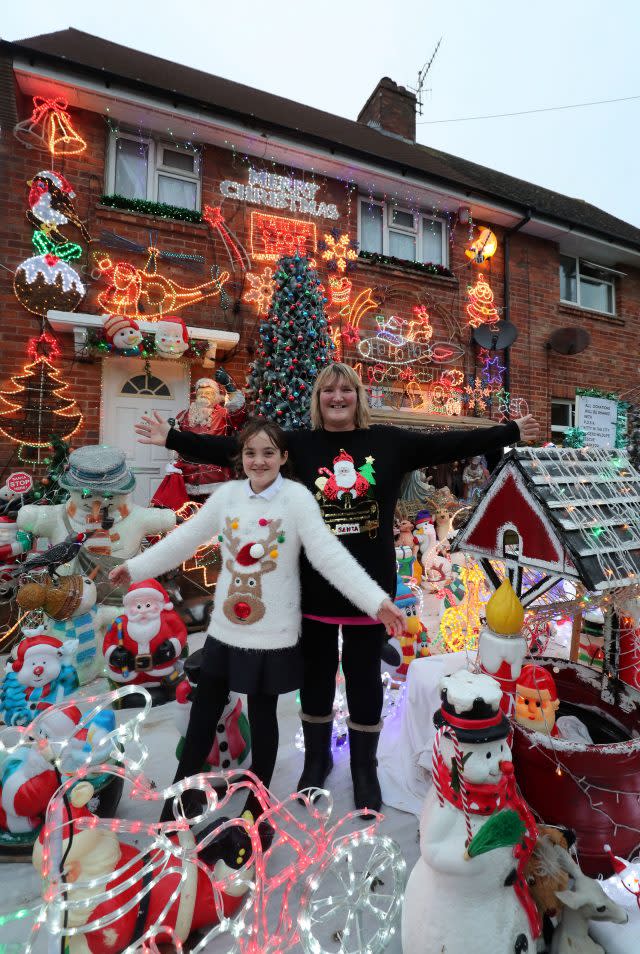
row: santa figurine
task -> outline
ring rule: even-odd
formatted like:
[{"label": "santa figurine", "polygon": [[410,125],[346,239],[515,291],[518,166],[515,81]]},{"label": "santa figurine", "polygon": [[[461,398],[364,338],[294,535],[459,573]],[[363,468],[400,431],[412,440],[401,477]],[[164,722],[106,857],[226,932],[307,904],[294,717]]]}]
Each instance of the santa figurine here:
[{"label": "santa figurine", "polygon": [[115,684],[142,685],[146,688],[161,687],[162,693],[151,693],[157,702],[161,696],[174,696],[176,687],[181,678],[179,659],[186,643],[187,633],[185,624],[174,609],[167,592],[156,580],[149,579],[131,585],[123,599],[124,613],[116,619],[106,634],[103,643],[103,654],[106,662],[108,676]]},{"label": "santa figurine", "polygon": [[[408,880],[402,915],[402,945],[404,954],[533,954],[542,923],[526,882],[526,867],[536,845],[537,832],[533,816],[517,790],[508,740],[512,728],[500,706],[502,691],[500,685],[488,675],[460,670],[441,679],[441,707],[433,718],[438,730],[434,744],[432,771],[433,785],[423,807],[420,823],[420,856]],[[508,827],[497,815],[506,810],[510,811]]]},{"label": "santa figurine", "polygon": [[324,467],[319,469],[319,473],[327,476],[318,478],[316,484],[326,499],[331,501],[353,500],[363,497],[367,494],[369,487],[369,481],[356,470],[353,457],[342,448],[333,461],[333,473]]},{"label": "santa figurine", "polygon": [[[177,428],[191,433],[218,436],[230,436],[244,424],[246,413],[244,396],[224,369],[220,368],[215,372],[215,378],[200,378],[195,383],[193,400],[188,409],[179,413],[176,419]],[[170,507],[177,512],[189,497],[201,502],[232,476],[230,468],[204,464],[196,464],[179,458],[174,465],[170,464],[167,469],[167,475],[156,491],[152,501],[153,505]],[[222,388],[227,392],[225,397]]]},{"label": "santa figurine", "polygon": [[[62,826],[49,832],[45,826],[34,846],[32,859],[35,869],[46,878],[55,839],[61,839],[65,878],[62,886],[70,903],[64,920],[68,928],[82,930],[65,937],[65,950],[70,954],[113,954],[138,947],[139,941],[153,931],[155,943],[181,947],[191,933],[217,924],[221,915],[232,917],[250,886],[245,880],[228,881],[231,871],[222,859],[216,858],[211,845],[199,850],[192,830],[183,830],[169,836],[169,844],[175,846],[175,855],[161,845],[150,852],[119,840],[116,830],[95,824],[95,816],[86,807],[95,794],[89,782],[78,782],[68,794],[70,812],[63,806]],[[77,822],[82,818],[93,819],[90,827],[81,827]],[[143,871],[150,857],[153,870]],[[80,898],[94,903],[78,904]],[[48,893],[45,881],[43,893]]]},{"label": "santa figurine", "polygon": [[123,315],[108,315],[103,318],[103,329],[105,340],[110,348],[123,356],[138,356],[140,352],[140,345],[143,337],[138,324],[135,320]]},{"label": "santa figurine", "polygon": [[32,542],[32,535],[26,531],[18,529],[15,519],[8,515],[2,515],[0,519],[0,600],[11,598],[16,589],[13,574],[18,557],[30,549]]},{"label": "santa figurine", "polygon": [[517,724],[526,729],[553,737],[581,743],[592,744],[592,739],[586,725],[575,715],[556,716],[560,703],[555,681],[550,672],[541,665],[529,664],[523,667],[516,684],[515,707],[514,715]]},{"label": "santa figurine", "polygon": [[183,320],[175,316],[165,316],[154,324],[154,336],[156,351],[159,357],[175,359],[180,357],[189,349],[189,338],[187,328]]},{"label": "santa figurine", "polygon": [[74,662],[79,641],[70,639],[63,641],[46,634],[44,626],[34,629],[24,629],[25,638],[21,640],[7,664],[7,671],[0,687],[0,712],[6,725],[27,725],[32,721],[37,704],[41,702],[52,704],[71,694],[80,684]]}]

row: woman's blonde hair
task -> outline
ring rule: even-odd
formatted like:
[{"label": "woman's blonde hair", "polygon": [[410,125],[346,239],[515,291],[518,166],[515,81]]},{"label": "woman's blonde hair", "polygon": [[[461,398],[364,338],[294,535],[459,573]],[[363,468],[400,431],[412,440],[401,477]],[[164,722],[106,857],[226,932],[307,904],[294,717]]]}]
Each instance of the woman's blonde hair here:
[{"label": "woman's blonde hair", "polygon": [[317,377],[312,391],[310,412],[312,429],[322,429],[324,425],[320,405],[320,396],[321,390],[336,378],[348,383],[356,391],[355,428],[369,428],[371,418],[366,391],[362,382],[354,369],[346,364],[335,362],[322,369]]}]

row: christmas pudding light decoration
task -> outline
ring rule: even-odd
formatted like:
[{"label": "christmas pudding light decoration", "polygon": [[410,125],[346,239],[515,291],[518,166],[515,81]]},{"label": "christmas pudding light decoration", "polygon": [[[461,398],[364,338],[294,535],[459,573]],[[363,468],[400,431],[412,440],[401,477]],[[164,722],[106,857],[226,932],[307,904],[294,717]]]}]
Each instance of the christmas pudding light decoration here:
[{"label": "christmas pudding light decoration", "polygon": [[0,433],[20,446],[19,459],[24,462],[39,464],[50,453],[53,437],[66,441],[70,439],[82,425],[83,417],[75,401],[64,394],[68,385],[59,378],[60,372],[53,363],[61,355],[56,339],[45,331],[39,336],[30,339],[27,346],[27,355],[30,360],[24,367],[22,373],[12,377],[14,391],[0,391],[0,399],[9,409],[0,413]]},{"label": "christmas pudding light decoration", "polygon": [[468,325],[475,329],[483,324],[491,324],[499,320],[499,314],[493,303],[494,301],[494,295],[489,285],[482,276],[481,276],[475,284],[467,288],[469,299],[469,303],[466,309],[468,317]]},{"label": "christmas pudding light decoration", "polygon": [[48,98],[41,96],[33,96],[33,110],[31,116],[15,126],[13,131],[16,139],[29,148],[33,147],[48,151],[53,156],[61,156],[78,155],[86,150],[87,144],[75,129],[67,109],[67,102],[61,98]]}]

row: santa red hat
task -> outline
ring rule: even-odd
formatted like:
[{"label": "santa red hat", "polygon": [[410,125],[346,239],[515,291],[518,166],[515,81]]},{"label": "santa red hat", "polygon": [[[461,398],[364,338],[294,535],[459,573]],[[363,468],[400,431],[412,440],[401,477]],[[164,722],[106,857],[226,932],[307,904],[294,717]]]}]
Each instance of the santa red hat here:
[{"label": "santa red hat", "polygon": [[14,672],[19,672],[22,668],[29,655],[34,655],[36,651],[40,654],[44,652],[47,655],[51,655],[58,657],[64,654],[62,641],[54,637],[43,635],[34,635],[22,639],[17,648],[16,657],[11,664]]},{"label": "santa red hat", "polygon": [[242,566],[250,566],[258,562],[265,554],[265,548],[263,544],[258,542],[249,542],[241,547],[235,557],[235,562]]},{"label": "santa red hat", "polygon": [[123,605],[126,606],[135,600],[142,599],[150,595],[161,595],[164,601],[164,609],[168,610],[174,608],[169,595],[163,586],[153,579],[148,579],[131,585],[128,590],[123,599]]},{"label": "santa red hat", "polygon": [[557,687],[553,678],[549,672],[541,666],[533,664],[529,664],[524,666],[517,680],[517,687],[521,687],[540,692],[547,691],[551,701],[558,701]]},{"label": "santa red hat", "polygon": [[[82,712],[75,704],[69,704],[62,706],[54,706],[48,702],[39,701],[34,708],[38,716],[47,711],[52,716],[59,716],[63,726],[64,725],[65,731],[73,729],[79,724],[82,718]],[[68,720],[68,726],[65,721]]]},{"label": "santa red hat", "polygon": [[154,330],[156,334],[181,335],[183,342],[188,344],[189,338],[187,327],[182,319],[176,316],[167,316],[155,323]]},{"label": "santa red hat", "polygon": [[334,465],[335,465],[341,462],[348,462],[354,465],[354,458],[350,455],[342,448],[340,452],[333,460]]},{"label": "santa red hat", "polygon": [[139,326],[136,321],[126,316],[118,315],[110,315],[103,318],[103,329],[106,339],[109,344],[113,344],[116,333],[128,328],[139,331]]},{"label": "santa red hat", "polygon": [[629,867],[629,862],[622,858],[613,854],[611,847],[608,843],[603,846],[611,862],[614,873],[621,874]]}]

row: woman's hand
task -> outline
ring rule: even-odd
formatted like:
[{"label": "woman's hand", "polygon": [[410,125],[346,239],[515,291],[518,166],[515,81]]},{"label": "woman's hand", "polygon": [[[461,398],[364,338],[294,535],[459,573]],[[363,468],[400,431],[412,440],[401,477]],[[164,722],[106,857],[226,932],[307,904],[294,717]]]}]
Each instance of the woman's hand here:
[{"label": "woman's hand", "polygon": [[157,411],[153,411],[153,416],[143,415],[142,420],[133,426],[138,436],[138,442],[145,444],[151,444],[163,447],[165,446],[170,427],[167,419],[160,415]]},{"label": "woman's hand", "polygon": [[406,617],[403,611],[398,608],[391,600],[387,598],[383,602],[379,608],[377,614],[378,620],[384,624],[386,631],[389,636],[399,636],[404,631],[405,627]]},{"label": "woman's hand", "polygon": [[520,433],[520,440],[526,442],[532,442],[538,440],[540,433],[540,426],[531,413],[521,418],[516,419],[515,423],[518,425]]},{"label": "woman's hand", "polygon": [[132,582],[132,578],[126,563],[125,562],[111,570],[108,577],[110,582],[116,587],[122,587],[128,589]]}]

